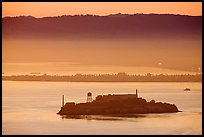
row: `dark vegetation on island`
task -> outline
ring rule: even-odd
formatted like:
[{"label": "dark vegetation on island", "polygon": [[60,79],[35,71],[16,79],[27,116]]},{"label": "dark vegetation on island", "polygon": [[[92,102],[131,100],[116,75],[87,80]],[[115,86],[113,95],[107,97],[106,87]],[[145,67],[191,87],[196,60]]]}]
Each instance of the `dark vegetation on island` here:
[{"label": "dark vegetation on island", "polygon": [[[87,99],[87,103],[82,103],[68,102],[64,105],[62,106],[60,111],[56,114],[65,115],[72,115],[70,116],[77,115],[105,115],[120,116],[124,114],[128,115],[133,114],[138,114],[159,113],[171,113],[180,112],[175,104],[165,103],[167,102],[161,103],[163,102],[157,102],[154,100],[152,100],[148,102],[144,99],[140,97],[138,97],[137,91],[136,89],[136,94],[116,94],[110,95],[112,94],[104,95],[99,95],[92,101],[88,101],[88,96]],[[87,94],[91,94],[90,92]]]},{"label": "dark vegetation on island", "polygon": [[23,38],[21,39],[30,38],[50,38],[70,39],[77,38],[127,38],[149,38],[147,39],[156,38],[191,38],[202,38],[202,16],[174,15],[176,14],[122,14],[113,14],[105,16],[91,15],[90,14],[84,15],[67,15],[51,17],[36,18],[32,16],[28,16],[6,17],[2,18],[2,34],[3,38]]},{"label": "dark vegetation on island", "polygon": [[202,82],[202,74],[198,74],[192,75],[188,74],[176,75],[165,75],[163,74],[155,75],[148,73],[145,75],[130,75],[124,72],[120,72],[117,74],[100,74],[96,75],[90,74],[81,74],[79,73],[75,75],[61,75],[63,76],[57,75],[46,75],[48,74],[40,75],[18,75],[6,76],[2,76],[2,80],[9,81],[46,81],[73,82]]}]

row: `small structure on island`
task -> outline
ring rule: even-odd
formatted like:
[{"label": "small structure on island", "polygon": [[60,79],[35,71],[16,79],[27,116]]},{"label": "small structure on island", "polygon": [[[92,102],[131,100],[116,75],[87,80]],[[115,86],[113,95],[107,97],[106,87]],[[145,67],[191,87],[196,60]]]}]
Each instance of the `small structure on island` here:
[{"label": "small structure on island", "polygon": [[93,93],[89,92],[87,94],[87,103],[92,102],[92,94]]},{"label": "small structure on island", "polygon": [[136,98],[138,98],[138,93],[136,88]]},{"label": "small structure on island", "polygon": [[62,107],[64,107],[64,95],[62,95]]}]

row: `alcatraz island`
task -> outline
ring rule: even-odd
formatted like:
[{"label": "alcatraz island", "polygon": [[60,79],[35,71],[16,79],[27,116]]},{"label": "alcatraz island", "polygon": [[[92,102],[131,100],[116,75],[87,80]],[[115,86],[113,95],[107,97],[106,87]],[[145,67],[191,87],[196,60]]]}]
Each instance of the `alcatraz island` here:
[{"label": "alcatraz island", "polygon": [[85,103],[65,102],[67,103],[64,106],[64,94],[62,97],[62,106],[60,110],[57,114],[62,115],[113,115],[134,114],[138,114],[159,113],[171,113],[180,112],[175,104],[157,102],[154,100],[152,100],[148,102],[143,98],[142,97],[138,97],[138,92],[136,88],[136,94],[117,94],[99,95],[94,99],[96,100],[92,100],[92,93],[90,92],[87,93],[87,102]]}]

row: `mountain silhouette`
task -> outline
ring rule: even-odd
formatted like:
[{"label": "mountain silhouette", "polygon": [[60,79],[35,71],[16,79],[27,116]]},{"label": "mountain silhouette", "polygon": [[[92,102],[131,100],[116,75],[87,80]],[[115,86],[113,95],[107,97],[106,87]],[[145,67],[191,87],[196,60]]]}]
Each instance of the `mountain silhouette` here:
[{"label": "mountain silhouette", "polygon": [[201,39],[202,29],[202,16],[189,16],[185,15],[163,14],[123,14],[120,13],[116,14],[111,14],[106,16],[90,15],[67,15],[52,17],[34,18],[36,17],[28,16],[6,17],[2,18],[2,30],[3,38],[60,38],[197,38]]}]

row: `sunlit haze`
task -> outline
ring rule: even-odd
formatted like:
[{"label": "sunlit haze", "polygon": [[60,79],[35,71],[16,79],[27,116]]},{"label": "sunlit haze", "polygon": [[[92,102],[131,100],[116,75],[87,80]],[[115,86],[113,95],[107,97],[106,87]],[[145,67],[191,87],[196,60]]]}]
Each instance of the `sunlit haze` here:
[{"label": "sunlit haze", "polygon": [[[166,73],[170,74],[175,73],[197,73],[202,71],[201,56],[202,39],[201,38],[201,26],[200,17],[172,16],[167,17],[167,15],[160,16],[160,14],[174,14],[198,16],[202,15],[202,3],[200,2],[116,2],[24,2],[3,2],[3,17],[8,16],[17,16],[28,15],[36,17],[40,17],[57,16],[58,21],[53,18],[44,18],[38,19],[18,17],[14,18],[3,18],[3,73],[7,74],[26,73],[37,71],[44,73],[56,74],[91,73],[114,73],[123,72],[139,74],[148,73]],[[90,20],[87,16],[76,16],[70,19],[70,16],[58,17],[62,15],[81,15],[91,14],[103,16],[113,14],[117,16],[110,16],[105,18],[90,16]],[[127,18],[113,18],[124,14],[136,14]],[[134,13],[142,13],[146,14],[145,18],[139,14]],[[158,15],[148,15],[150,13],[154,13]]]},{"label": "sunlit haze", "polygon": [[123,135],[202,135],[202,16],[202,2],[2,2],[2,135],[9,135]]}]

